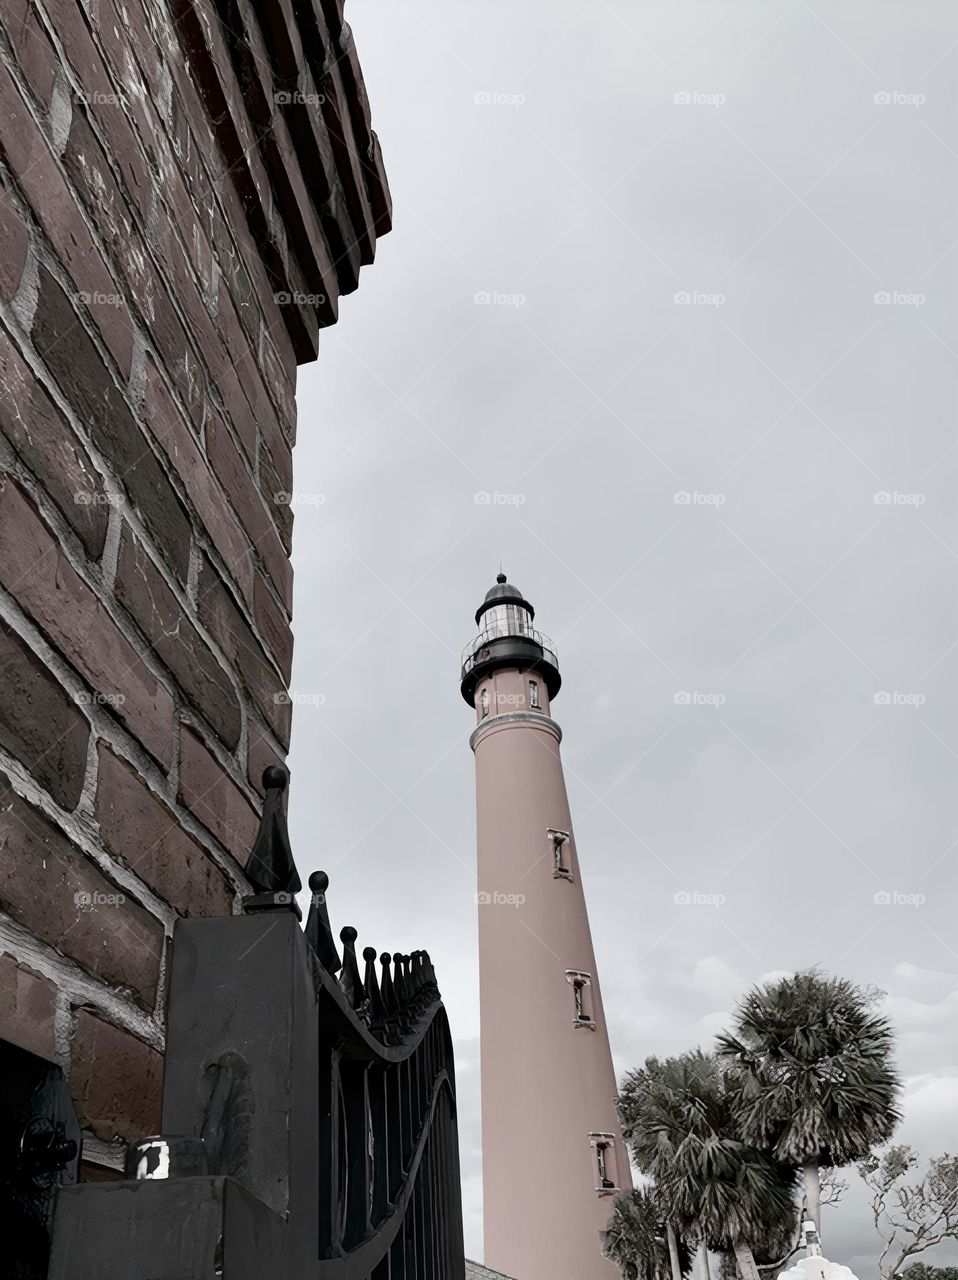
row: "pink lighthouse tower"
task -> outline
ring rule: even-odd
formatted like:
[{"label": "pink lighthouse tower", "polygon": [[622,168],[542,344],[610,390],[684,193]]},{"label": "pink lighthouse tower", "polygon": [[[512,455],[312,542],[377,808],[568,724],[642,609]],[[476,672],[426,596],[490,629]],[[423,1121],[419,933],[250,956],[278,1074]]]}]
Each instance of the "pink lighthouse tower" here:
[{"label": "pink lighthouse tower", "polygon": [[627,1154],[614,1108],[616,1086],[560,752],[562,733],[550,710],[562,683],[553,642],[534,628],[534,608],[501,572],[476,614],[479,633],[462,655],[461,692],[477,716],[470,743],[476,758],[481,1019],[481,1055],[485,1265],[517,1280],[615,1280],[618,1268],[601,1257],[600,1233],[609,1219],[613,1194],[632,1185]]}]

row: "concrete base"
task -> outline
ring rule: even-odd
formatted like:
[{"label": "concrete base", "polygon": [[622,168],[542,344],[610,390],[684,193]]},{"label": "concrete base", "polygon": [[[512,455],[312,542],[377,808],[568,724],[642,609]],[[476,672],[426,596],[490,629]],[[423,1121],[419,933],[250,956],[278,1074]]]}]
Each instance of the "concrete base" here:
[{"label": "concrete base", "polygon": [[82,1184],[62,1189],[58,1196],[48,1280],[115,1280],[119,1277],[147,1280],[263,1280],[264,1259],[268,1259],[272,1276],[287,1275],[286,1227],[281,1219],[231,1178],[198,1177]]}]

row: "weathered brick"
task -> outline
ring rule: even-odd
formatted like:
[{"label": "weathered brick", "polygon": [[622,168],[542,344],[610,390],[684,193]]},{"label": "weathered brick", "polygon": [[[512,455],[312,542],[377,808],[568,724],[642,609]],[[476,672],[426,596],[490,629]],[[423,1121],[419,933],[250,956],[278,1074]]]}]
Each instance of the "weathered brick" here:
[{"label": "weathered brick", "polygon": [[[212,379],[219,393],[228,417],[243,448],[247,461],[251,466],[255,464],[257,445],[257,426],[256,417],[244,393],[231,359],[227,355],[228,347],[223,343],[223,356],[211,371]],[[249,358],[248,354],[238,350],[235,358]]]},{"label": "weathered brick", "polygon": [[0,619],[0,743],[19,761],[62,808],[73,811],[79,801],[86,771],[90,726],[78,707],[26,644]]},{"label": "weathered brick", "polygon": [[43,0],[44,7],[63,47],[67,62],[73,67],[83,87],[91,95],[95,92],[117,91],[117,87],[111,81],[107,71],[95,48],[87,24],[85,10],[73,0]]},{"label": "weathered brick", "polygon": [[263,442],[260,449],[259,481],[261,493],[264,501],[271,512],[285,549],[290,553],[292,548],[293,513],[289,498],[292,488],[292,475],[285,484],[274,467],[272,457],[266,446]]},{"label": "weathered brick", "polygon": [[[111,142],[122,132],[139,134],[141,146],[151,168],[161,174],[160,152],[165,141],[149,92],[129,49],[129,23],[125,18],[114,20],[99,4],[91,24],[100,46],[109,51],[105,58],[98,49],[87,48],[80,33],[71,28],[64,43],[70,56],[86,64],[80,74],[83,81],[79,102],[83,109],[93,115],[104,130],[112,129]],[[43,0],[49,6],[64,10],[64,0]]]},{"label": "weathered brick", "polygon": [[228,288],[240,320],[254,348],[258,341],[261,322],[261,312],[255,288],[249,271],[236,244],[228,231],[220,210],[214,205],[212,209],[212,232],[216,259],[221,275],[220,288]]},{"label": "weathered brick", "polygon": [[170,903],[179,914],[198,916],[228,915],[232,913],[233,892],[225,877],[206,851],[181,828],[178,818],[150,788],[134,767],[114,754],[104,742],[98,744],[99,765],[95,809],[104,848],[116,859],[121,860],[161,898]]},{"label": "weathered brick", "polygon": [[279,421],[283,435],[283,442],[288,452],[295,443],[296,405],[295,397],[297,369],[293,352],[290,348],[285,357],[281,356],[274,342],[279,330],[274,330],[264,334],[260,346],[260,367],[265,384],[274,398],[279,411]]},{"label": "weathered brick", "polygon": [[244,795],[194,731],[184,724],[181,731],[178,798],[241,865],[245,865],[253,846],[258,826],[258,816]]},{"label": "weathered brick", "polygon": [[[79,207],[50,150],[46,139],[35,123],[8,72],[0,65],[0,145],[8,166],[74,282],[77,298],[113,297],[116,293],[116,285],[81,215]],[[130,374],[133,340],[132,320],[123,301],[118,305],[90,305],[90,312],[125,379]]]},{"label": "weathered brick", "polygon": [[[178,227],[175,210],[170,206],[170,183],[174,194],[183,187],[173,165],[169,184],[164,184],[163,201],[159,204],[151,239],[169,290],[183,315],[182,323],[177,319],[176,324],[158,307],[151,329],[169,372],[176,381],[184,402],[192,400],[194,384],[202,386],[204,402],[208,396],[207,383],[219,386],[219,371],[229,363],[230,355],[211,317],[201,283],[192,274],[190,262],[190,240],[195,235],[202,237],[195,256],[209,256],[208,272],[212,269],[211,260],[212,252],[200,230],[193,207],[185,193],[181,198],[189,213],[181,215],[188,226]],[[194,353],[190,350],[185,365],[176,343],[186,343],[187,330],[192,340],[192,347],[202,355],[202,370]],[[205,405],[195,407],[190,403],[191,416],[199,422],[196,409]],[[255,423],[249,423],[246,430],[255,434]]]},{"label": "weathered brick", "polygon": [[[277,765],[285,767],[285,759],[277,754],[271,744],[252,724],[249,730],[248,753],[248,778],[260,795],[265,797],[265,790],[262,780],[264,770]],[[289,787],[284,795],[284,800],[288,800]]]},{"label": "weathered brick", "polygon": [[162,1073],[162,1057],[156,1050],[130,1033],[81,1008],[77,1011],[75,1031],[70,1043],[71,1058],[69,1088],[81,1125],[106,1142],[120,1137],[127,1143],[158,1133],[160,1124]]},{"label": "weathered brick", "polygon": [[56,1008],[56,989],[50,981],[29,967],[17,963],[12,956],[5,954],[0,957],[0,1039],[10,1042],[49,1061],[55,1060],[56,1052],[54,1023]]},{"label": "weathered brick", "polygon": [[151,648],[165,664],[193,707],[204,716],[224,743],[231,749],[237,745],[241,730],[241,713],[238,699],[228,674],[190,621],[187,613],[151,561],[143,545],[136,538],[127,524],[122,529],[114,593],[137,623]]},{"label": "weathered brick", "polygon": [[78,323],[73,306],[51,274],[41,267],[39,293],[33,331],[34,341],[61,390],[108,459],[176,574],[185,582],[188,568],[191,537],[188,516],[138,426],[127,404],[82,325]]},{"label": "weathered brick", "polygon": [[190,123],[202,118],[203,111],[194,78],[178,59],[169,62],[174,88],[171,100],[171,118],[169,129],[172,153],[185,178],[188,188],[199,196],[212,191],[216,186],[211,176],[222,174],[223,160],[214,131],[205,128],[193,129]]},{"label": "weathered brick", "polygon": [[7,438],[23,465],[32,471],[79,538],[90,558],[98,559],[102,553],[108,525],[107,495],[104,484],[85,449],[45,390],[22,359],[5,330],[0,326],[0,429]]},{"label": "weathered brick", "polygon": [[[242,207],[233,188],[223,188],[219,193],[226,218],[229,223],[228,232],[218,209],[213,228],[218,259],[225,276],[229,277],[229,263],[235,263],[234,272],[248,275],[255,300],[257,313],[269,314],[278,326],[278,343],[288,346],[294,366],[295,360],[291,341],[274,299],[276,286],[265,266],[251,234],[247,219],[236,217]],[[255,350],[260,340],[261,326],[243,302],[244,294],[242,289],[230,290],[237,310]]]},{"label": "weathered brick", "polygon": [[44,110],[49,110],[57,65],[53,48],[39,19],[35,4],[30,0],[5,0],[2,20],[16,60],[33,93]]},{"label": "weathered brick", "polygon": [[[90,215],[98,218],[111,261],[135,301],[141,320],[161,355],[166,369],[198,429],[205,413],[206,379],[173,302],[173,294],[182,305],[185,295],[185,281],[158,271],[133,220],[127,196],[121,192],[110,166],[83,113],[77,111],[74,116],[63,162]],[[208,335],[201,331],[193,334],[194,342],[202,345]],[[215,331],[207,316],[207,333],[215,338]],[[163,226],[162,213],[156,221]]]},{"label": "weathered brick", "polygon": [[[203,190],[189,190],[179,169],[173,169],[164,188],[165,208],[168,214],[167,241],[172,245],[174,228],[183,247],[175,250],[176,255],[189,264],[200,286],[208,323],[210,319],[210,301],[213,293],[214,271],[214,249],[206,229],[209,219],[209,195],[205,199]],[[197,211],[197,200],[201,204],[203,216],[202,221]]]},{"label": "weathered brick", "polygon": [[281,741],[288,746],[290,727],[290,710],[285,685],[276,669],[268,662],[261,646],[228,593],[218,574],[204,555],[201,562],[197,585],[197,602],[200,618],[206,628],[216,639],[261,713]]},{"label": "weathered brick", "polygon": [[[84,88],[74,101],[74,111],[95,117],[99,131],[104,135],[117,175],[133,206],[137,208],[143,221],[148,217],[154,197],[156,176],[147,160],[142,147],[123,109],[124,93],[123,85],[114,83],[93,45],[83,19],[82,9],[71,0],[43,0],[48,12],[64,33],[61,37],[69,60]],[[104,99],[99,98],[104,92],[109,95]]]},{"label": "weathered brick", "polygon": [[6,190],[0,188],[0,241],[3,245],[3,253],[0,257],[0,293],[6,301],[12,300],[19,286],[29,250],[29,236],[27,228],[14,204]]},{"label": "weathered brick", "polygon": [[70,565],[57,542],[26,495],[13,480],[0,474],[0,581],[57,648],[90,685],[103,710],[112,712],[165,768],[170,766],[174,717],[172,697],[121,632],[100,600]]},{"label": "weathered brick", "polygon": [[[122,193],[108,161],[90,127],[85,111],[78,109],[73,112],[70,130],[62,160],[74,189],[84,203],[91,218],[95,218],[112,263],[127,269],[132,262],[141,268],[145,258],[140,248],[128,198]],[[142,269],[134,270],[125,269],[123,273],[140,308],[150,305]]]},{"label": "weathered brick", "polygon": [[212,543],[218,550],[247,605],[252,604],[254,571],[252,547],[245,532],[232,512],[199,444],[167,389],[153,361],[148,358],[146,385],[142,415],[150,431],[160,444],[182,481]]},{"label": "weathered brick", "polygon": [[133,0],[121,0],[120,4],[109,4],[107,0],[101,0],[97,24],[97,38],[113,82],[122,86],[125,95],[137,101],[152,99],[160,88],[160,58],[156,37],[141,6]]},{"label": "weathered brick", "polygon": [[291,675],[293,647],[293,636],[288,615],[276,601],[264,577],[257,573],[254,584],[254,618],[256,626],[287,685]]},{"label": "weathered brick", "polygon": [[324,96],[323,114],[328,124],[336,158],[337,172],[361,247],[361,260],[368,262],[372,259],[373,246],[369,239],[375,221],[363,177],[363,161],[357,153],[350,118],[350,96],[345,88],[340,60],[337,56],[326,63],[323,76],[317,87]]},{"label": "weathered brick", "polygon": [[5,854],[0,862],[0,903],[12,918],[102,980],[130,990],[144,1009],[154,1008],[164,941],[163,927],[113,883],[37,810],[15,793],[6,776],[0,772],[0,846]]},{"label": "weathered brick", "polygon": [[[150,336],[155,344],[158,356],[188,412],[197,432],[201,430],[206,414],[206,407],[210,392],[210,382],[207,369],[193,351],[185,328],[166,288],[150,287],[150,302],[145,321]],[[175,272],[171,272],[171,277],[175,282]]]},{"label": "weathered brick", "polygon": [[[220,289],[218,295],[218,325],[224,341],[224,357],[214,371],[217,383],[234,425],[251,460],[255,460],[257,431],[268,431],[271,441],[279,428],[275,425],[276,411],[267,396],[259,375],[256,344],[251,343],[235,309],[229,290]],[[270,421],[275,424],[269,432]]]},{"label": "weathered brick", "polygon": [[229,435],[227,428],[218,414],[212,414],[207,430],[207,451],[210,464],[229,496],[235,510],[248,532],[256,552],[289,612],[292,604],[292,568],[275,527],[266,510],[248,467]]}]

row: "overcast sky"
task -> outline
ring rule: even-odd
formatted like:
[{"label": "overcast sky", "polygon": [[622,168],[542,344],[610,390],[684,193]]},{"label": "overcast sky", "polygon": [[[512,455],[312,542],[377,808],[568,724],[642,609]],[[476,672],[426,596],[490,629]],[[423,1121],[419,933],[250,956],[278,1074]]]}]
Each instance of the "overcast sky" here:
[{"label": "overcast sky", "polygon": [[[553,712],[563,728],[565,766],[617,1070],[713,1039],[744,989],[765,975],[814,964],[886,990],[908,1092],[902,1134],[927,1156],[956,1145],[958,1006],[956,911],[956,425],[958,218],[958,4],[667,3],[348,0],[392,189],[396,224],[300,382],[296,490],[292,834],[301,870],[328,869],[333,923],[356,923],[361,944],[433,953],[457,1043],[468,1252],[482,1256],[472,714],[458,695],[459,655],[499,564],[535,604],[538,625],[556,640],[564,682]],[[827,1253],[872,1276],[875,1238],[859,1198],[825,1216]]]}]

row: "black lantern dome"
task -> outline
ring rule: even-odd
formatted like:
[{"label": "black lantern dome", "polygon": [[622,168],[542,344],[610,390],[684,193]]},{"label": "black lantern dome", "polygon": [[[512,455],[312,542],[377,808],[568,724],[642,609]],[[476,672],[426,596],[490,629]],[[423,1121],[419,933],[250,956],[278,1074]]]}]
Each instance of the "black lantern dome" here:
[{"label": "black lantern dome", "polygon": [[535,611],[533,607],[523,596],[517,587],[507,581],[506,575],[500,572],[497,576],[496,583],[485,595],[483,603],[476,612],[475,619],[477,625],[481,625],[480,620],[489,610],[501,604],[513,604],[519,606],[528,612],[530,620],[534,619]]}]

